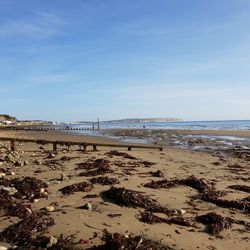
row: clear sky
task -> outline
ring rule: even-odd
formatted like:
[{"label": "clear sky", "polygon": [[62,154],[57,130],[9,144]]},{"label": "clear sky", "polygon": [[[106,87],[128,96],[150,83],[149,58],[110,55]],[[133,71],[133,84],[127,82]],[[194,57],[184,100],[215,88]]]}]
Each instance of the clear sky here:
[{"label": "clear sky", "polygon": [[94,120],[98,116],[101,120],[138,117],[176,117],[188,120],[237,119],[250,119],[250,0],[39,0],[0,0],[0,113],[8,113],[22,119],[44,119],[58,121]]}]

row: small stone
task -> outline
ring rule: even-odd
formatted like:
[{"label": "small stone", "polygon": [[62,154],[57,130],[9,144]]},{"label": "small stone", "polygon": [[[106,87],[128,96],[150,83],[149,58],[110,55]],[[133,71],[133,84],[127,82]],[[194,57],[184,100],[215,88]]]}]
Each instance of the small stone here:
[{"label": "small stone", "polygon": [[45,209],[47,210],[45,211],[51,212],[55,211],[55,207],[51,206],[47,206]]},{"label": "small stone", "polygon": [[40,159],[36,159],[35,162],[37,165],[42,165],[42,161]]},{"label": "small stone", "polygon": [[28,165],[30,163],[26,160],[25,159],[23,163],[25,164],[23,165]]},{"label": "small stone", "polygon": [[17,193],[18,191],[17,192],[16,188],[12,187],[3,187],[2,189],[8,192],[9,195],[11,196]]},{"label": "small stone", "polygon": [[1,172],[0,174],[0,178],[6,176],[6,174]]},{"label": "small stone", "polygon": [[10,173],[11,175],[15,175],[17,174],[13,171],[11,171]]},{"label": "small stone", "polygon": [[45,191],[45,189],[43,188],[40,189],[40,194],[44,193]]},{"label": "small stone", "polygon": [[89,202],[87,203],[83,206],[81,208],[91,211],[93,208],[92,204]]},{"label": "small stone", "polygon": [[33,202],[35,203],[39,202],[39,199],[34,199]]},{"label": "small stone", "polygon": [[62,181],[68,181],[69,179],[69,177],[64,173],[62,173],[60,179]]},{"label": "small stone", "polygon": [[52,236],[50,236],[50,241],[47,245],[47,248],[49,248],[58,243],[56,242],[58,241],[57,238],[56,238]]},{"label": "small stone", "polygon": [[180,209],[180,212],[182,215],[186,213],[186,210],[182,209]]}]

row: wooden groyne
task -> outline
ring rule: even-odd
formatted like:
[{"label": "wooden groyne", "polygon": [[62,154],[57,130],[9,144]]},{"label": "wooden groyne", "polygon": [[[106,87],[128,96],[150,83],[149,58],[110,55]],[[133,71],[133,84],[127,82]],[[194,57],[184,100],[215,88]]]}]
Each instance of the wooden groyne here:
[{"label": "wooden groyne", "polygon": [[55,131],[59,130],[72,131],[79,131],[94,130],[94,127],[87,127],[81,128],[77,127],[63,126],[44,126],[42,125],[38,126],[34,126],[30,125],[28,126],[0,126],[0,130],[4,130],[25,131]]},{"label": "wooden groyne", "polygon": [[10,150],[14,151],[15,150],[15,146],[17,142],[26,143],[34,143],[42,145],[52,144],[52,147],[53,151],[57,151],[59,145],[60,146],[68,146],[66,147],[75,146],[79,146],[80,150],[86,151],[88,146],[89,147],[93,147],[93,151],[97,151],[97,147],[108,147],[123,148],[127,148],[129,152],[130,150],[131,152],[132,148],[137,149],[150,149],[162,151],[163,147],[159,146],[141,145],[134,144],[132,145],[124,144],[120,144],[100,143],[78,142],[74,141],[59,141],[48,140],[30,139],[18,138],[4,137],[0,137],[0,141],[6,141],[10,143]]}]

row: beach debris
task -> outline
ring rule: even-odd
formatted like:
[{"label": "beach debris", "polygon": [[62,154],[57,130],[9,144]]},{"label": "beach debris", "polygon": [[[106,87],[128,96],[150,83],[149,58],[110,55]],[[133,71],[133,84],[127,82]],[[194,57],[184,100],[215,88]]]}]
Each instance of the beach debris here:
[{"label": "beach debris", "polygon": [[110,168],[110,161],[105,159],[104,159],[100,158],[102,159],[90,160],[82,163],[78,163],[76,168],[75,169],[75,170],[86,169],[92,169],[99,168],[97,169],[102,168],[108,168],[106,169]]},{"label": "beach debris", "polygon": [[84,205],[77,208],[84,209],[90,211],[94,210],[93,209],[93,207],[91,203],[89,202]]},{"label": "beach debris", "polygon": [[0,240],[17,245],[22,246],[29,245],[35,233],[40,232],[47,230],[50,226],[54,225],[54,220],[45,214],[43,213],[33,213],[28,216],[19,222],[10,226],[3,230],[0,234]]},{"label": "beach debris", "polygon": [[228,188],[237,190],[245,192],[250,193],[250,186],[242,185],[230,185],[232,186],[228,186]]},{"label": "beach debris", "polygon": [[172,224],[176,224],[178,225],[190,227],[191,225],[191,223],[186,219],[180,216],[177,216],[169,218],[163,218],[153,214],[152,212],[148,211],[143,211],[145,212],[140,212],[140,214],[138,217],[138,219],[142,222],[150,224],[163,223]]},{"label": "beach debris", "polygon": [[156,164],[157,163],[155,163],[148,161],[141,161],[138,163],[144,167],[148,168]]},{"label": "beach debris", "polygon": [[64,194],[71,194],[75,192],[88,192],[93,189],[93,185],[89,183],[85,182],[81,182],[79,183],[73,184],[65,187],[59,190]]},{"label": "beach debris", "polygon": [[232,219],[228,218],[229,217],[224,217],[213,212],[210,213],[198,216],[196,218],[197,221],[207,225],[207,231],[212,234],[217,235],[223,230],[231,228],[232,222],[233,222]]},{"label": "beach debris", "polygon": [[162,245],[158,242],[147,239],[146,239],[142,236],[135,236],[131,234],[129,235],[124,235],[117,233],[110,233],[106,230],[104,230],[104,234],[102,238],[105,243],[103,245],[95,247],[89,248],[89,250],[123,250],[121,249],[128,250],[171,250],[172,248]]},{"label": "beach debris", "polygon": [[69,177],[64,173],[62,173],[60,177],[60,181],[69,181]]},{"label": "beach debris", "polygon": [[156,202],[157,201],[150,198],[150,197],[146,195],[142,195],[140,192],[124,188],[120,188],[112,187],[110,189],[101,193],[102,198],[110,201],[120,206],[124,206],[134,208],[138,207],[147,209],[148,210],[154,212],[159,212],[164,213],[168,215],[174,214],[174,211],[168,209],[164,207],[163,207]]},{"label": "beach debris", "polygon": [[20,218],[23,218],[32,213],[31,206],[29,203],[20,202],[20,201],[9,195],[9,194],[6,190],[2,189],[0,189],[0,208],[4,213],[7,216],[16,216]]},{"label": "beach debris", "polygon": [[80,176],[84,176],[88,177],[91,176],[103,175],[108,173],[112,173],[114,171],[112,170],[111,170],[109,165],[102,165],[97,168],[98,169],[87,171],[88,172],[83,172],[78,175]]},{"label": "beach debris", "polygon": [[37,159],[33,162],[38,165],[42,165],[42,160],[38,159]]},{"label": "beach debris", "polygon": [[95,177],[90,179],[89,181],[93,184],[109,185],[117,184],[121,183],[115,178],[111,178],[104,176],[106,177]]},{"label": "beach debris", "polygon": [[51,212],[55,211],[55,207],[53,206],[49,206],[45,207],[45,209],[47,212]]},{"label": "beach debris", "polygon": [[134,160],[138,158],[132,156],[127,153],[123,152],[119,152],[115,150],[114,150],[106,153],[105,154],[105,155],[110,156],[120,156],[125,158],[126,159],[132,159]]},{"label": "beach debris", "polygon": [[119,213],[115,213],[117,214],[107,214],[108,217],[113,218],[119,217],[123,215]]},{"label": "beach debris", "polygon": [[27,199],[32,200],[36,198],[42,198],[47,196],[47,191],[46,193],[44,188],[48,187],[47,183],[44,182],[34,177],[24,177],[24,178],[6,179],[1,179],[0,181],[0,185],[2,185],[8,188],[11,187],[15,188],[18,192],[15,192],[14,196],[17,198],[23,199]]},{"label": "beach debris", "polygon": [[149,174],[154,177],[162,177],[163,178],[164,177],[164,173],[160,170],[156,170],[158,171],[150,171]]},{"label": "beach debris", "polygon": [[89,194],[87,195],[86,195],[82,198],[87,199],[92,198],[96,198],[101,197],[99,195],[95,194]]}]

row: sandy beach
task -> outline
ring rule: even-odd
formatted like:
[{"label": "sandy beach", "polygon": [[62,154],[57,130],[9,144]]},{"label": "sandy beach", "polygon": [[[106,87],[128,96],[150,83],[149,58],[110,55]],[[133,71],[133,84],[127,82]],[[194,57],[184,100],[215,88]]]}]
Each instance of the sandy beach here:
[{"label": "sandy beach", "polygon": [[[230,151],[222,156],[209,152],[194,151],[187,149],[166,146],[162,152],[155,150],[139,150],[135,149],[129,152],[118,148],[99,148],[95,153],[90,149],[85,152],[79,151],[77,147],[66,148],[60,147],[57,152],[52,152],[52,147],[48,145],[44,146],[31,143],[19,143],[15,155],[8,150],[9,144],[0,142],[0,185],[1,189],[0,246],[11,247],[21,245],[19,237],[13,237],[14,225],[26,220],[31,214],[43,213],[53,221],[50,226],[32,233],[32,237],[27,237],[27,241],[39,235],[45,235],[50,239],[57,239],[52,245],[56,245],[62,233],[64,237],[73,235],[74,247],[81,249],[88,249],[105,244],[103,237],[105,229],[109,232],[143,237],[136,249],[250,249],[250,221],[249,216],[250,208],[249,193],[250,167],[249,163],[250,155],[248,151],[238,154]],[[0,132],[0,136],[58,140],[70,140],[90,142],[106,142],[119,143],[119,140],[102,137],[81,136],[55,131],[51,132]],[[36,185],[23,184],[22,180],[26,177],[31,177],[40,180],[46,184],[40,193],[31,195],[24,192],[17,183],[35,192]],[[11,214],[8,209],[13,209],[3,204],[5,199],[12,199],[28,206],[28,216],[23,212]],[[250,131],[241,132],[237,131],[209,131],[209,134],[250,137]],[[145,239],[159,242],[165,248],[141,248]],[[183,133],[187,135],[201,133],[208,135],[208,131],[193,132],[168,131],[168,138],[174,134]],[[81,188],[71,185],[85,182]]]}]

